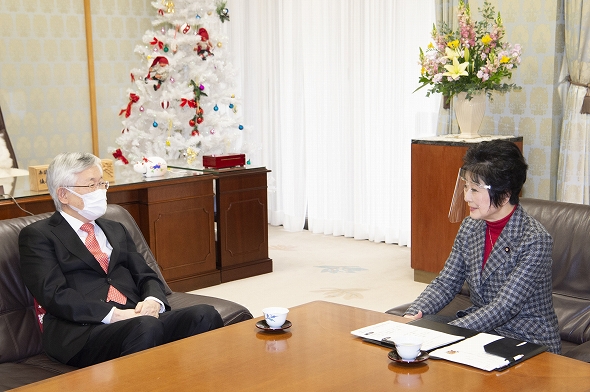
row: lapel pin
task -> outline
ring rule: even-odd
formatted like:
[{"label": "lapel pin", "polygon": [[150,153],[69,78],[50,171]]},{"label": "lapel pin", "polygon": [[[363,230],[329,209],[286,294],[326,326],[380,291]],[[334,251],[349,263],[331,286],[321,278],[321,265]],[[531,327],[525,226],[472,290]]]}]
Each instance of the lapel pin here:
[{"label": "lapel pin", "polygon": [[509,247],[505,247],[505,249],[504,249],[506,253],[509,253],[510,252],[510,248]]}]

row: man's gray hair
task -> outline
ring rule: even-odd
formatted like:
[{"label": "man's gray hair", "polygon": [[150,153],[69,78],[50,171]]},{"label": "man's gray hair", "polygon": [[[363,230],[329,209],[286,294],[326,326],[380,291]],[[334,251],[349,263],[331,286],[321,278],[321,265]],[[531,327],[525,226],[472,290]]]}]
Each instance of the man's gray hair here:
[{"label": "man's gray hair", "polygon": [[48,166],[46,179],[49,192],[54,202],[57,211],[62,211],[62,204],[59,200],[57,192],[60,187],[75,185],[77,180],[77,176],[82,172],[94,166],[98,166],[102,175],[102,169],[101,160],[97,157],[89,153],[74,152],[70,153],[62,153],[56,156]]}]

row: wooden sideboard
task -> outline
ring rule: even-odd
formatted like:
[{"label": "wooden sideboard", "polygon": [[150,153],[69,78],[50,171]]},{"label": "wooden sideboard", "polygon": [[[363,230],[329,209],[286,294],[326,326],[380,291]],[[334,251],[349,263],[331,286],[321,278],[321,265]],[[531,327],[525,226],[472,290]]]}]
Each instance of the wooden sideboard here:
[{"label": "wooden sideboard", "polygon": [[[115,168],[115,179],[107,193],[109,203],[122,205],[133,216],[147,241],[169,286],[175,291],[189,291],[272,271],[272,260],[268,257],[267,190],[266,174],[268,170],[264,168],[236,169],[221,172],[172,169],[163,177],[145,178],[127,166]],[[55,207],[48,192],[30,192],[28,176],[14,178],[4,192],[11,194],[22,208],[34,214],[53,211]],[[0,200],[0,219],[7,219],[27,215],[9,198]]]},{"label": "wooden sideboard", "polygon": [[475,143],[491,139],[501,138],[514,142],[522,151],[523,138],[500,136],[465,139],[457,138],[458,134],[412,140],[411,155],[411,265],[414,270],[414,280],[428,284],[442,269],[451,250],[456,235],[461,223],[451,223],[448,218],[448,214],[452,199],[458,172],[463,163],[462,159],[468,148]]}]

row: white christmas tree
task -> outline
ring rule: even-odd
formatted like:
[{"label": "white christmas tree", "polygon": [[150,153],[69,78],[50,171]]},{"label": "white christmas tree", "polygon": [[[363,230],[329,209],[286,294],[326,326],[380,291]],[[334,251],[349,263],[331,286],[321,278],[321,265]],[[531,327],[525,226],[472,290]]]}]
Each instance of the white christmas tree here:
[{"label": "white christmas tree", "polygon": [[202,166],[202,155],[215,155],[241,152],[247,154],[247,145],[244,141],[244,133],[248,130],[241,124],[234,84],[236,74],[228,58],[226,47],[227,39],[223,32],[223,23],[229,22],[229,12],[224,1],[202,0],[152,1],[156,16],[152,24],[155,30],[148,30],[143,37],[143,44],[137,46],[134,51],[142,56],[142,68],[131,69],[131,79],[133,87],[128,90],[129,101],[121,111],[123,128],[120,135],[115,141],[118,146],[109,148],[119,163],[133,163],[147,157],[155,156],[197,167]]}]

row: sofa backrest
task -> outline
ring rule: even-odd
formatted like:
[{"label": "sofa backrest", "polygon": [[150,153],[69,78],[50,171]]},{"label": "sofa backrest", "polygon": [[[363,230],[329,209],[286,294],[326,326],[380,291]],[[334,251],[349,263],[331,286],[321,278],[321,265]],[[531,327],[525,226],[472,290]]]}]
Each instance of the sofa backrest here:
[{"label": "sofa backrest", "polygon": [[[37,324],[33,301],[32,297],[22,280],[20,269],[20,262],[18,244],[18,237],[22,228],[36,221],[49,217],[53,213],[45,213],[37,215],[10,219],[0,220],[0,363],[17,361],[38,354],[42,352],[41,334]],[[157,273],[164,284],[167,296],[172,292],[161,275],[158,265],[150,249],[134,219],[123,207],[116,205],[108,205],[105,218],[118,221],[124,224],[136,244],[138,252],[142,254],[151,268]]]},{"label": "sofa backrest", "polygon": [[543,225],[553,238],[553,298],[555,310],[558,316],[561,338],[565,340],[579,344],[590,340],[590,206],[585,205],[534,199],[522,198],[520,203],[526,212],[537,220]]}]

